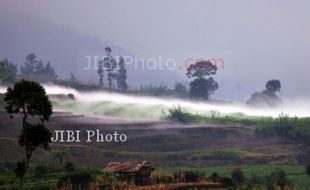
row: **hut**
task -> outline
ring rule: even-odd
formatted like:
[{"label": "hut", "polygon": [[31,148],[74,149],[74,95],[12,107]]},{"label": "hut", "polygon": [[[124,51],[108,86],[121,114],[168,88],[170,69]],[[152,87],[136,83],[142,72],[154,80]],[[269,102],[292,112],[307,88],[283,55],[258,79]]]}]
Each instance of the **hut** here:
[{"label": "hut", "polygon": [[119,180],[123,181],[137,185],[145,185],[150,184],[150,180],[151,172],[155,169],[146,161],[128,161],[126,162],[110,162],[104,169],[105,172],[111,172],[116,174],[118,175],[116,175]]}]

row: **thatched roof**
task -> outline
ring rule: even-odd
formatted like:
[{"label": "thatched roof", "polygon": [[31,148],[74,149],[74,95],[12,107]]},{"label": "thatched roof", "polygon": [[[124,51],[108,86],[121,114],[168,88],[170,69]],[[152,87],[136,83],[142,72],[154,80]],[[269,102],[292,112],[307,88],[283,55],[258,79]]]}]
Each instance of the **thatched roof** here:
[{"label": "thatched roof", "polygon": [[142,168],[149,168],[153,169],[151,165],[146,161],[131,161],[126,162],[110,162],[104,169],[104,171],[111,172],[136,172],[140,170]]}]

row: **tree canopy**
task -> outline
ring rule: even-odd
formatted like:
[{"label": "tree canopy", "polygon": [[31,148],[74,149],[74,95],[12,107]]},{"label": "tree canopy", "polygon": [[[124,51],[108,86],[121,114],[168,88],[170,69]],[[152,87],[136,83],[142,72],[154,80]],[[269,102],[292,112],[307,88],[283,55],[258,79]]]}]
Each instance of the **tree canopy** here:
[{"label": "tree canopy", "polygon": [[216,74],[217,69],[216,65],[213,64],[209,61],[200,61],[190,66],[187,68],[187,72],[186,75],[190,78],[195,78],[194,80],[190,82],[190,97],[193,98],[200,99],[198,98],[206,99],[206,100],[210,99],[210,95],[214,93],[214,91],[218,89],[219,85],[218,84],[212,77],[208,77],[208,76]]},{"label": "tree canopy", "polygon": [[6,107],[6,111],[11,114],[16,113],[20,113],[23,117],[34,116],[38,116],[43,121],[47,121],[52,113],[52,106],[46,93],[44,88],[39,84],[35,82],[31,81],[22,80],[14,84],[13,88],[8,88],[8,89],[5,95]]}]

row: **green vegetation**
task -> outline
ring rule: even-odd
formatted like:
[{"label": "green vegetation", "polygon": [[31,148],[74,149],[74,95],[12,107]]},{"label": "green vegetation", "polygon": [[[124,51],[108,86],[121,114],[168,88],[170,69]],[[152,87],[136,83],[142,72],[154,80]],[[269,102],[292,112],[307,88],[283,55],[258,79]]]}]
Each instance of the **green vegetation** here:
[{"label": "green vegetation", "polygon": [[[56,189],[57,185],[61,186],[61,182],[67,182],[63,179],[74,179],[75,185],[88,185],[84,182],[87,182],[86,180],[81,181],[83,179],[88,179],[88,181],[94,177],[101,174],[100,170],[97,168],[85,167],[81,167],[77,170],[73,172],[67,172],[63,169],[57,169],[48,165],[41,163],[34,164],[30,164],[29,169],[24,178],[24,182],[23,187],[25,189],[51,189],[49,188]],[[0,189],[6,189],[8,188],[13,189],[17,189],[19,186],[18,179],[17,181],[13,170],[11,166],[11,168],[7,170],[0,170]],[[2,167],[5,163],[0,163]],[[78,184],[80,180],[81,184]]]},{"label": "green vegetation", "polygon": [[[30,166],[29,171],[25,177],[25,183],[24,185],[25,189],[33,189],[54,188],[61,184],[65,179],[72,178],[76,179],[87,178],[82,182],[88,181],[88,184],[83,183],[82,185],[87,185],[96,178],[101,182],[102,186],[106,187],[113,184],[117,184],[114,174],[102,173],[99,168],[83,167],[74,172],[66,172],[60,169],[56,170],[45,165],[39,164]],[[310,181],[304,170],[304,166],[300,165],[245,165],[241,166],[245,179],[245,184],[249,183],[256,184],[255,180],[262,180],[267,183],[267,177],[272,181],[273,179],[283,183],[289,182],[299,189],[305,189],[310,186]],[[215,179],[215,173],[223,179],[229,179],[234,168],[233,166],[223,167],[193,168],[160,168],[155,171],[153,176],[154,180],[158,178],[158,180],[169,180],[167,176],[177,176],[181,173],[186,173],[187,180],[197,180],[198,177],[204,176]],[[9,171],[0,171],[0,189],[7,187],[17,187],[16,179],[13,172],[10,169]],[[40,174],[42,175],[35,175],[42,166],[47,171]]]},{"label": "green vegetation", "polygon": [[286,115],[281,114],[278,118],[277,118],[267,125],[262,126],[262,125],[257,128],[256,130],[256,134],[259,135],[275,137],[281,137],[290,139],[296,142],[300,142],[309,144],[310,142],[310,119],[309,117],[303,118],[296,118],[298,117],[291,118]]},{"label": "green vegetation", "polygon": [[[307,190],[308,187],[310,187],[310,182],[309,178],[306,174],[303,165],[241,165],[242,170],[244,174],[245,180],[245,184],[263,184],[264,186],[268,186],[268,182],[272,181],[273,182],[285,183],[287,185],[293,185],[299,190]],[[157,172],[170,173],[177,173],[181,171],[192,171],[202,173],[207,176],[211,179],[218,178],[215,176],[230,178],[231,174],[235,167],[233,166],[227,166],[223,167],[218,167],[196,168],[188,168],[184,167],[180,168],[181,167],[173,168],[160,168],[156,170]]]},{"label": "green vegetation", "polygon": [[64,169],[68,172],[72,172],[75,171],[75,167],[73,162],[67,161],[64,165]]},{"label": "green vegetation", "polygon": [[275,121],[272,117],[265,117],[247,116],[241,113],[237,114],[239,113],[229,115],[221,116],[221,113],[216,111],[210,111],[210,112],[209,116],[206,116],[197,114],[193,114],[187,111],[181,107],[177,106],[172,108],[168,110],[168,113],[163,112],[163,117],[168,120],[184,123],[190,123],[211,124],[237,124],[247,126],[259,126],[269,124]]},{"label": "green vegetation", "polygon": [[76,171],[78,172],[74,172],[66,174],[60,177],[57,182],[57,188],[64,188],[68,187],[74,189],[88,189],[92,181],[92,176],[90,172],[84,171]]},{"label": "green vegetation", "polygon": [[220,116],[220,113],[211,111],[211,116],[204,116],[197,114],[193,114],[188,112],[184,109],[179,106],[178,107],[172,108],[168,110],[168,113],[164,113],[164,118],[172,121],[184,123],[191,123],[214,124],[229,124],[249,126],[255,128],[255,132],[257,136],[279,137],[284,138],[297,142],[309,144],[310,142],[310,117],[299,118],[297,117],[289,117],[281,113],[278,118],[266,117],[253,117],[242,115],[237,116],[233,115],[229,116]]},{"label": "green vegetation", "polygon": [[68,157],[70,155],[70,151],[69,149],[61,148],[59,149],[53,150],[53,158],[59,161],[60,165],[62,165],[65,157]]},{"label": "green vegetation", "polygon": [[231,177],[233,184],[237,185],[238,186],[244,183],[245,182],[245,178],[244,173],[242,169],[243,168],[237,167],[239,168],[234,168],[231,173]]}]

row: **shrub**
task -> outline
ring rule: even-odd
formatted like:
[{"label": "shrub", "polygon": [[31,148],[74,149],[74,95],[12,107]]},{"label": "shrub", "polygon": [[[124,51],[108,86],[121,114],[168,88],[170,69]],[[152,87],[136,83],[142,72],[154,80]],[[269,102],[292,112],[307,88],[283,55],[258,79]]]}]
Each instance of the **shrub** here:
[{"label": "shrub", "polygon": [[294,118],[289,117],[286,115],[280,114],[279,118],[275,119],[270,122],[263,125],[262,125],[255,130],[256,135],[261,136],[273,137],[275,136],[289,139],[297,142],[301,142],[306,144],[310,144],[310,128],[308,127],[310,124],[310,119],[309,117],[301,118],[294,117]]},{"label": "shrub", "polygon": [[268,176],[266,176],[266,184],[268,189],[274,189],[274,186],[281,188],[279,189],[284,189],[286,187],[292,186],[291,182],[289,181],[285,171],[281,169],[275,169],[277,170],[273,172]]},{"label": "shrub", "polygon": [[69,92],[68,97],[69,99],[74,100],[75,100],[75,98],[74,94],[70,93]]},{"label": "shrub", "polygon": [[179,106],[168,110],[169,113],[168,114],[166,117],[169,121],[170,120],[183,123],[189,123],[193,121],[193,116],[189,113],[184,110]]},{"label": "shrub", "polygon": [[73,172],[75,169],[75,167],[73,163],[69,161],[65,163],[64,167],[67,172]]},{"label": "shrub", "polygon": [[37,178],[38,177],[42,176],[48,173],[49,172],[49,168],[48,165],[44,164],[40,164],[36,166],[34,170],[34,174]]},{"label": "shrub", "polygon": [[239,168],[234,168],[231,173],[231,176],[233,184],[238,186],[239,185],[243,184],[245,181],[245,177],[242,169],[238,167]]},{"label": "shrub", "polygon": [[231,178],[227,177],[221,177],[220,180],[221,183],[226,186],[232,186],[233,184],[233,182]]},{"label": "shrub", "polygon": [[310,176],[310,163],[308,163],[305,168],[305,171],[308,176]]},{"label": "shrub", "polygon": [[118,182],[117,176],[118,178],[117,174],[116,174],[109,172],[103,172],[101,176],[97,177],[96,180],[98,182],[98,186],[100,190],[102,189],[102,190],[119,189],[123,189],[122,183],[119,180]]},{"label": "shrub", "polygon": [[209,178],[214,182],[216,182],[220,181],[220,177],[218,173],[215,172],[213,173],[212,174]]},{"label": "shrub", "polygon": [[260,184],[264,182],[264,177],[262,176],[257,175],[259,174],[253,174],[249,177],[248,177],[246,181],[248,185],[256,185]]},{"label": "shrub", "polygon": [[173,175],[164,173],[153,172],[150,177],[151,183],[152,184],[159,184],[172,183],[176,181],[174,180],[180,180],[179,176],[178,178],[177,175],[178,174]]},{"label": "shrub", "polygon": [[186,182],[193,182],[197,181],[200,175],[199,176],[198,172],[189,171],[186,171],[182,172],[184,176]]},{"label": "shrub", "polygon": [[4,161],[0,162],[0,170],[6,172],[14,170],[15,166],[15,163],[11,161]]},{"label": "shrub", "polygon": [[80,172],[76,172],[65,175],[59,178],[57,183],[57,187],[60,188],[66,188],[71,186],[73,190],[76,190],[85,189],[89,188],[92,178],[91,174],[89,172],[81,171]]}]

